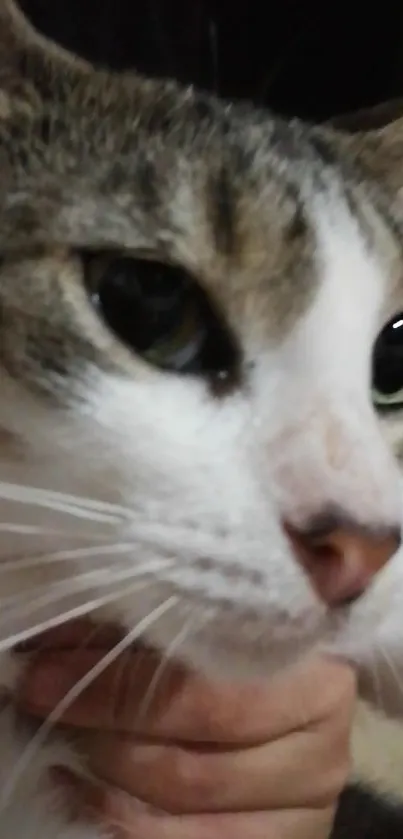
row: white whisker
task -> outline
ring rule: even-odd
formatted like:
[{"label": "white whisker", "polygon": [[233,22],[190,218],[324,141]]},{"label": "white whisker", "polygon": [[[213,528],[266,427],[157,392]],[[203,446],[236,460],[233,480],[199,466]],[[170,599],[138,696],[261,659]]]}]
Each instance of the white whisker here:
[{"label": "white whisker", "polygon": [[[31,546],[33,537],[38,537],[39,542],[44,537],[50,541],[50,538],[67,538],[77,544],[83,543],[85,546],[89,541],[97,544],[103,544],[114,537],[114,533],[103,534],[98,527],[96,532],[86,529],[82,531],[75,529],[73,533],[71,529],[41,525],[24,524],[19,522],[2,522],[0,525],[0,534],[6,534],[12,536],[16,536],[27,537],[27,543]],[[0,544],[0,563],[2,555],[7,559],[11,557],[10,546],[7,542]],[[26,554],[26,549],[23,542],[18,543],[20,552],[24,551],[24,557]]]},{"label": "white whisker", "polygon": [[131,518],[131,513],[126,508],[104,502],[68,495],[62,493],[8,483],[0,482],[0,499],[46,508],[76,517],[99,522],[114,524],[119,523],[123,520]]},{"label": "white whisker", "polygon": [[54,617],[45,619],[12,634],[7,637],[0,640],[0,652],[7,651],[20,644],[30,640],[35,636],[62,625],[66,623],[91,614],[100,608],[114,602],[120,598],[132,593],[136,592],[150,585],[152,581],[146,580],[117,591],[88,600],[84,603],[58,614]]},{"label": "white whisker", "polygon": [[[0,626],[4,625],[3,612],[7,621],[22,613],[24,617],[44,606],[50,605],[74,594],[82,594],[89,589],[102,587],[125,581],[129,581],[143,575],[149,575],[166,568],[172,564],[167,560],[151,560],[135,568],[129,566],[123,570],[109,569],[98,569],[73,575],[70,579],[59,581],[46,586],[45,593],[41,595],[45,586],[30,588],[28,592],[0,600],[2,615]],[[26,608],[27,599],[30,605]]]},{"label": "white whisker", "polygon": [[[63,562],[89,559],[93,557],[122,555],[152,547],[166,558],[171,558],[167,553],[180,557],[184,552],[184,544],[187,558],[214,555],[221,560],[230,559],[240,550],[239,542],[236,544],[228,538],[222,541],[208,534],[196,532],[189,528],[179,527],[170,525],[162,526],[156,522],[136,524],[135,529],[125,540],[117,542],[110,539],[103,538],[102,544],[88,545],[71,548],[65,548],[51,552],[44,551],[29,555],[25,553],[0,560],[0,574],[16,570],[28,569]],[[253,542],[244,545],[244,553],[253,549]]]},{"label": "white whisker", "polygon": [[[247,553],[260,551],[261,543],[256,543],[249,537],[241,547],[238,540],[234,541],[230,534],[205,533],[196,528],[192,524],[180,525],[170,522],[163,522],[156,509],[128,509],[119,505],[43,489],[0,482],[0,498],[20,504],[43,507],[52,512],[61,512],[89,522],[105,523],[108,527],[105,533],[100,536],[99,530],[96,539],[105,542],[118,526],[125,529],[124,537],[128,545],[131,541],[134,549],[139,544],[151,544],[159,547],[163,545],[164,551],[183,553],[185,543],[186,551],[199,555],[211,555],[224,560],[242,552]],[[3,524],[4,532],[14,532],[13,528],[22,526]],[[30,523],[25,531],[29,534]],[[113,529],[109,530],[109,525],[113,525]]]},{"label": "white whisker", "polygon": [[70,560],[75,560],[88,559],[93,557],[98,558],[103,556],[107,557],[125,554],[132,552],[136,546],[133,542],[129,542],[115,543],[111,542],[106,545],[95,545],[71,549],[65,549],[49,553],[39,554],[33,557],[28,557],[14,558],[8,561],[0,561],[0,574],[7,571],[21,570],[25,568],[30,569],[36,567],[40,567]]},{"label": "white whisker", "polygon": [[[240,551],[239,540],[233,540],[230,534],[223,535],[205,533],[190,525],[176,525],[171,522],[162,522],[155,509],[153,516],[143,510],[138,511],[113,504],[50,491],[0,482],[0,498],[26,504],[48,508],[52,511],[66,512],[70,515],[85,519],[117,525],[124,522],[128,526],[135,528],[133,534],[125,534],[127,541],[133,540],[133,546],[138,542],[163,543],[166,550],[177,550],[183,553],[183,542],[186,538],[186,550],[192,550],[201,554],[217,553],[224,558],[232,556]],[[248,539],[242,547],[246,552],[251,549],[258,550],[261,543]],[[100,517],[91,518],[99,513]]]},{"label": "white whisker", "polygon": [[[70,531],[62,529],[43,527],[45,526],[31,525],[26,525],[18,523],[4,522],[0,524],[0,533],[11,533],[19,535],[58,535],[56,536],[65,535],[71,535]],[[87,538],[89,534],[85,533],[85,538]],[[96,538],[95,533],[93,538]]]},{"label": "white whisker", "polygon": [[120,641],[83,677],[69,690],[63,699],[45,720],[16,764],[7,781],[0,793],[0,808],[4,809],[20,779],[30,762],[34,757],[37,751],[44,743],[54,727],[71,705],[95,679],[99,676],[127,649],[136,641],[156,622],[178,603],[179,598],[173,595],[158,606],[144,618]]},{"label": "white whisker", "polygon": [[179,650],[191,633],[198,629],[209,619],[210,614],[203,614],[203,620],[197,619],[193,612],[185,621],[182,627],[165,650],[160,662],[153,675],[141,702],[137,715],[139,720],[146,715],[156,694],[158,686],[161,682],[164,674],[167,668]]}]

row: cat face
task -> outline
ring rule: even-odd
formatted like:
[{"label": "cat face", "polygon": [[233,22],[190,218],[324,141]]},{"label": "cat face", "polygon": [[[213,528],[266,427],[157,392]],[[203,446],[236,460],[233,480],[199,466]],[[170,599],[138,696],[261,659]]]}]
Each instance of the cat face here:
[{"label": "cat face", "polygon": [[[0,250],[1,483],[3,628],[0,636],[29,632],[43,623],[102,607],[101,616],[123,623],[134,640],[140,633],[152,643],[215,673],[265,674],[319,645],[368,661],[380,645],[394,639],[403,586],[403,566],[399,549],[402,508],[399,457],[402,435],[398,409],[403,372],[399,367],[399,313],[403,308],[402,235],[397,185],[393,190],[389,133],[351,140],[279,120],[243,105],[231,106],[174,85],[108,75],[66,57],[31,33],[12,4],[2,1],[5,72],[0,72]],[[27,625],[27,611],[14,605],[22,590],[40,596]],[[384,176],[376,186],[368,170]],[[358,157],[368,180],[355,167]]]}]

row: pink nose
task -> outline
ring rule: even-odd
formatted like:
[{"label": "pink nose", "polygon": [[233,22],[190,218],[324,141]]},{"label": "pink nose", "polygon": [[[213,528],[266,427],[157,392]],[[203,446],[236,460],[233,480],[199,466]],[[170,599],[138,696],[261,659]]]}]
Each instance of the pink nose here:
[{"label": "pink nose", "polygon": [[297,529],[285,523],[284,527],[287,535],[291,541],[297,560],[309,577],[315,590],[325,603],[333,607],[342,606],[359,598],[366,590],[374,577],[397,551],[401,542],[400,527],[389,527],[378,531],[358,525],[338,514],[323,517],[305,529]]}]

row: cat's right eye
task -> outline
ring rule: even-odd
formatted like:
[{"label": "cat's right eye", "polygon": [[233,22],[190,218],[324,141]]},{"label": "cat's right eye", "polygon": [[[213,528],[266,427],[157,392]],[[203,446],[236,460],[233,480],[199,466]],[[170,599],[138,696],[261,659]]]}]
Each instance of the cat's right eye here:
[{"label": "cat's right eye", "polygon": [[98,257],[86,256],[84,260],[87,287],[93,304],[107,325],[123,343],[153,365],[165,370],[182,374],[204,374],[222,379],[232,378],[238,366],[239,354],[235,340],[200,286],[180,267],[148,259],[103,255]]},{"label": "cat's right eye", "polygon": [[372,396],[375,407],[381,412],[385,412],[403,409],[403,312],[391,319],[380,333],[374,346],[373,361]]}]

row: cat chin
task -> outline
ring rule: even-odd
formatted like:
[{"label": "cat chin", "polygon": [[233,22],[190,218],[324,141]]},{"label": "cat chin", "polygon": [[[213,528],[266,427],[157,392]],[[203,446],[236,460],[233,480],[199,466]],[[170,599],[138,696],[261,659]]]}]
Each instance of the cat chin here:
[{"label": "cat chin", "polygon": [[394,656],[393,662],[390,656],[381,654],[375,643],[357,653],[357,649],[353,652],[342,644],[330,643],[324,646],[318,638],[317,644],[310,642],[295,644],[295,638],[280,646],[272,646],[264,652],[248,647],[243,648],[239,645],[228,646],[217,639],[209,644],[194,642],[183,649],[180,657],[181,663],[215,681],[239,682],[267,680],[280,676],[295,665],[317,654],[343,661],[353,666],[357,674],[359,697],[387,718],[399,721],[403,721],[403,668],[399,670]]},{"label": "cat chin", "polygon": [[[172,619],[163,620],[146,634],[146,644],[159,651],[162,658],[175,661],[213,681],[247,682],[270,678],[281,673],[304,658],[311,655],[319,647],[322,635],[317,624],[314,631],[298,634],[295,628],[288,631],[272,622],[271,629],[256,619],[253,638],[250,625],[239,616],[230,620],[215,618],[213,625],[207,625],[192,633],[182,634],[180,643],[175,643],[178,636],[176,616],[172,614]],[[277,640],[273,644],[273,639],[277,634]]]},{"label": "cat chin", "polygon": [[223,645],[217,644],[209,646],[195,644],[186,649],[181,656],[181,661],[191,669],[200,673],[216,682],[244,682],[267,680],[281,674],[313,651],[310,647],[301,646],[298,652],[290,647],[278,649],[268,656],[261,655],[257,652],[243,650],[235,647],[231,649]]}]

